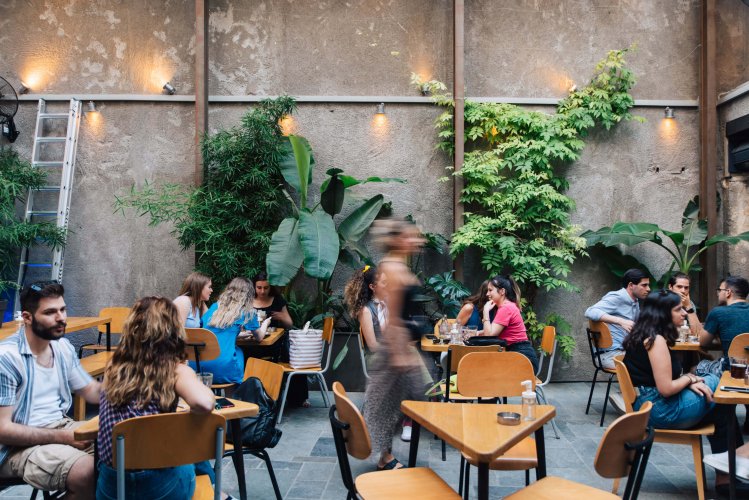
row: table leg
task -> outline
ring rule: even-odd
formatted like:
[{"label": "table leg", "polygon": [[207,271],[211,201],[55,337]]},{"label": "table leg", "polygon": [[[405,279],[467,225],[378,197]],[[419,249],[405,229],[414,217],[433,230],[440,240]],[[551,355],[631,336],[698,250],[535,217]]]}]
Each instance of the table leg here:
[{"label": "table leg", "polygon": [[[232,459],[237,477],[239,487],[240,497],[241,500],[246,500],[247,498],[244,464],[244,455],[242,452],[241,444],[232,454]],[[241,436],[241,419],[234,419],[229,422],[231,426],[232,436]]]},{"label": "table leg", "polygon": [[734,410],[732,416],[729,421],[727,436],[729,475],[729,498],[732,500],[736,500],[736,448],[735,444],[736,434],[736,426],[735,411],[736,405],[733,405]]},{"label": "table leg", "polygon": [[488,463],[481,462],[483,463],[479,463],[478,470],[478,500],[488,500],[489,496],[489,469]]},{"label": "table leg", "polygon": [[408,466],[410,468],[416,467],[416,462],[418,450],[419,441],[421,425],[415,420],[412,420],[412,432],[411,436]]},{"label": "table leg", "polygon": [[111,323],[107,323],[106,326],[106,343],[107,351],[111,351]]},{"label": "table leg", "polygon": [[544,426],[542,426],[537,430],[535,432],[535,440],[536,444],[538,465],[537,468],[537,481],[545,477],[546,477],[546,464],[545,447],[544,430]]}]

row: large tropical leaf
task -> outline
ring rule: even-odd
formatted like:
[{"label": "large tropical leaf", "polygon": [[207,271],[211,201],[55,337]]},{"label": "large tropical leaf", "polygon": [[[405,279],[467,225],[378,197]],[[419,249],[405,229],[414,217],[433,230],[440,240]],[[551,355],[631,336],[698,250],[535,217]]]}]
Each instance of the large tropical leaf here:
[{"label": "large tropical leaf", "polygon": [[311,148],[307,140],[303,137],[294,135],[290,135],[284,145],[286,155],[280,160],[279,165],[282,174],[285,180],[300,194],[302,207],[306,206],[307,193],[308,187],[312,181],[312,172],[314,164]]},{"label": "large tropical leaf", "polygon": [[708,234],[707,221],[703,219],[690,219],[683,227],[681,233],[684,233],[683,244],[687,247],[699,245],[704,241]]},{"label": "large tropical leaf", "polygon": [[304,266],[305,272],[308,276],[319,279],[330,279],[338,259],[339,249],[339,240],[332,217],[328,214],[321,210],[310,212],[306,210],[301,210],[299,220],[299,231],[300,241],[304,257]]},{"label": "large tropical leaf", "polygon": [[707,247],[714,245],[718,243],[725,242],[733,245],[738,243],[741,241],[749,241],[749,231],[736,235],[716,235],[710,238],[705,242],[704,246]]},{"label": "large tropical leaf", "polygon": [[331,168],[326,172],[330,177],[326,179],[327,187],[322,191],[320,203],[325,212],[333,216],[339,213],[342,209],[346,188],[343,181],[340,178],[341,169]]},{"label": "large tropical leaf", "polygon": [[691,199],[688,203],[683,212],[682,217],[682,225],[687,224],[691,220],[698,218],[699,208],[699,197],[698,195]]},{"label": "large tropical leaf", "polygon": [[292,280],[297,273],[302,263],[304,257],[300,243],[299,230],[299,222],[296,218],[290,217],[283,220],[276,231],[272,236],[270,245],[266,260],[266,268],[269,278],[269,282],[273,285],[277,285],[281,286],[286,285]]},{"label": "large tropical leaf", "polygon": [[349,241],[358,241],[366,233],[378,214],[384,202],[384,198],[382,194],[378,194],[367,200],[342,221],[339,226],[338,232],[342,239]]},{"label": "large tropical leaf", "polygon": [[637,222],[632,223],[618,222],[611,227],[604,227],[596,231],[586,231],[580,235],[586,239],[588,246],[592,246],[598,243],[608,246],[622,244],[628,246],[636,245],[646,241],[650,241],[661,244],[661,239],[657,233],[662,230],[656,224]]},{"label": "large tropical leaf", "polygon": [[[343,182],[345,189],[357,185],[372,182],[391,182],[406,183],[406,180],[400,178],[396,178],[372,176],[365,179],[357,179],[351,176],[347,175],[340,175],[339,178]],[[329,182],[329,179],[322,183],[321,188],[321,193],[326,189]],[[340,169],[335,169],[340,171]]]}]

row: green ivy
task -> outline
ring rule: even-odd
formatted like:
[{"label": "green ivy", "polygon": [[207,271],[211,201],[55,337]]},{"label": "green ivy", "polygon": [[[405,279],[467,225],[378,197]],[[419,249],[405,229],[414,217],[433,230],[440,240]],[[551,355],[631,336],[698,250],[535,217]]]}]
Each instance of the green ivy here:
[{"label": "green ivy", "polygon": [[196,255],[196,269],[212,277],[215,290],[219,291],[235,276],[250,277],[265,269],[265,259],[272,235],[285,215],[290,209],[290,202],[285,197],[279,163],[287,154],[278,122],[283,116],[291,114],[296,106],[293,98],[284,96],[276,99],[263,100],[243,116],[240,126],[205,136],[202,143],[202,152],[204,165],[204,183],[198,188],[171,184],[156,186],[147,182],[140,188],[132,187],[129,193],[115,198],[114,209],[123,213],[127,209],[133,209],[141,216],[149,215],[151,226],[170,221],[174,226],[173,235],[177,238],[183,251],[194,246]]},{"label": "green ivy", "polygon": [[[465,206],[465,222],[452,236],[451,253],[454,257],[472,247],[480,250],[482,267],[491,275],[511,271],[528,300],[528,309],[524,310],[529,333],[534,340],[539,338],[544,325],[536,320],[532,307],[538,289],[574,291],[575,287],[567,279],[575,258],[586,254],[586,240],[578,236],[580,228],[570,223],[570,213],[575,207],[575,201],[564,193],[569,185],[561,167],[579,159],[584,143],[583,139],[593,127],[600,126],[609,129],[619,122],[637,118],[629,113],[635,102],[629,92],[636,80],[623,59],[628,50],[613,50],[598,64],[591,81],[559,102],[555,115],[526,109],[511,104],[466,102],[464,110],[466,151],[462,170],[458,174],[465,180],[460,200]],[[453,101],[438,81],[421,84],[432,91],[436,104],[448,108],[436,119],[440,149],[454,154]],[[574,344],[572,337],[565,339],[561,336],[560,343],[563,356],[570,357]]]}]

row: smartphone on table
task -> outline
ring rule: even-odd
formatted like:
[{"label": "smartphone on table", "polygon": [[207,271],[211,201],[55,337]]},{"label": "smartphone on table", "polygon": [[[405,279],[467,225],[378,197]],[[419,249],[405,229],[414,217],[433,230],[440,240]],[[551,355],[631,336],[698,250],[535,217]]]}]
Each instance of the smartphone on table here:
[{"label": "smartphone on table", "polygon": [[221,409],[234,407],[235,405],[228,399],[224,397],[220,397],[222,398],[217,398],[215,404],[215,409],[219,410]]}]

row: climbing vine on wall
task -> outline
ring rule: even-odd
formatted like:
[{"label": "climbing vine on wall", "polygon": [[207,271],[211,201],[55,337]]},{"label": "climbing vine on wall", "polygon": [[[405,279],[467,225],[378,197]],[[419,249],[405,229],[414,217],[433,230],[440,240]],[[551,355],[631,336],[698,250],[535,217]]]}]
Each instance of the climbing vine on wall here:
[{"label": "climbing vine on wall", "polygon": [[[612,50],[596,65],[593,77],[587,85],[572,92],[558,103],[556,113],[551,114],[502,103],[479,103],[466,101],[464,110],[466,151],[462,170],[458,174],[465,180],[460,199],[465,207],[464,225],[452,235],[451,253],[455,256],[472,247],[480,250],[482,265],[489,275],[510,271],[522,288],[529,307],[524,310],[529,331],[534,338],[539,335],[544,325],[533,315],[532,306],[538,289],[553,290],[576,290],[567,278],[574,260],[585,253],[586,241],[578,236],[580,229],[570,223],[570,213],[575,207],[574,200],[564,194],[569,184],[561,167],[578,159],[585,144],[583,140],[593,127],[603,127],[608,130],[620,122],[638,118],[629,113],[635,102],[629,92],[635,82],[634,74],[626,67],[625,50]],[[431,89],[435,103],[446,108],[436,121],[440,149],[454,154],[453,101],[441,82],[414,82]],[[569,357],[574,346],[574,339],[562,335],[560,342],[563,354]],[[553,321],[566,324],[557,317]]]}]

